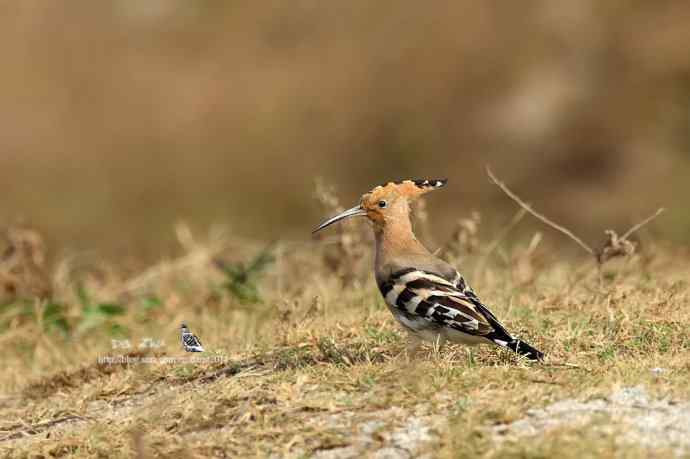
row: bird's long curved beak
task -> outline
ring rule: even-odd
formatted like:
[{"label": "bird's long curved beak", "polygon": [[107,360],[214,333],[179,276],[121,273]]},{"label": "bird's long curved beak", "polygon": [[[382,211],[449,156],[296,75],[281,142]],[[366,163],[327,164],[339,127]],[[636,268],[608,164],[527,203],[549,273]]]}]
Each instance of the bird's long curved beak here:
[{"label": "bird's long curved beak", "polygon": [[361,207],[361,205],[358,205],[339,214],[325,221],[318,226],[312,233],[313,234],[337,222],[350,217],[359,216],[363,216],[367,214],[366,210]]}]

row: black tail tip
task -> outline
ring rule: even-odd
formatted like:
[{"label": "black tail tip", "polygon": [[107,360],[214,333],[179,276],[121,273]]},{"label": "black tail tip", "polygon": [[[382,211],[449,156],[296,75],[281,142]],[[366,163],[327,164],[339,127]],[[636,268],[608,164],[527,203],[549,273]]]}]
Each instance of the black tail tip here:
[{"label": "black tail tip", "polygon": [[520,355],[523,355],[529,359],[534,361],[538,361],[540,362],[544,360],[544,353],[535,349],[531,352],[525,353]]},{"label": "black tail tip", "polygon": [[544,361],[544,354],[540,351],[523,341],[517,339],[508,343],[506,347],[512,350],[518,354],[527,358],[534,361]]}]

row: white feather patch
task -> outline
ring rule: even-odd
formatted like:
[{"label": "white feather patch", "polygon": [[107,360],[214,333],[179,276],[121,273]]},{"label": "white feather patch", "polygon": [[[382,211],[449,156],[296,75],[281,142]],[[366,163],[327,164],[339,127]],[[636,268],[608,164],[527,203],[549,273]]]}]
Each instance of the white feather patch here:
[{"label": "white feather patch", "polygon": [[420,296],[416,296],[413,298],[405,303],[405,309],[410,313],[414,313],[416,309],[420,302],[424,300],[424,298]]},{"label": "white feather patch", "polygon": [[391,306],[395,307],[399,294],[405,289],[405,285],[396,283],[390,291],[386,294],[385,299],[386,303]]},{"label": "white feather patch", "polygon": [[399,278],[397,282],[401,282],[405,284],[420,279],[426,279],[432,282],[445,286],[454,287],[454,285],[445,279],[439,276],[427,273],[420,271],[414,271],[404,275]]}]

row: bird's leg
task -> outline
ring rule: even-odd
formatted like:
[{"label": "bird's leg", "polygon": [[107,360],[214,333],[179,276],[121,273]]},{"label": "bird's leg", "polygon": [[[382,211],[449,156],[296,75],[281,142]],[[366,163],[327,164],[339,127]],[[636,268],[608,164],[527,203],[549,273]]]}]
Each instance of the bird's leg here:
[{"label": "bird's leg", "polygon": [[405,354],[408,361],[415,356],[420,349],[423,342],[421,338],[417,335],[415,333],[409,332]]}]

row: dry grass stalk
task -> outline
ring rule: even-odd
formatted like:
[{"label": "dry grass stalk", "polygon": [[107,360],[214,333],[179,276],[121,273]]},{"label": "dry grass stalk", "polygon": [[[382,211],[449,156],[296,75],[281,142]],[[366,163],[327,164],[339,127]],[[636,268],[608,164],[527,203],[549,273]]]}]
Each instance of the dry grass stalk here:
[{"label": "dry grass stalk", "polygon": [[482,254],[474,269],[474,277],[476,280],[484,269],[490,257],[513,229],[519,224],[527,213],[525,209],[520,208],[517,212],[511,219],[511,220],[487,246],[482,250]]},{"label": "dry grass stalk", "polygon": [[411,203],[412,211],[411,213],[415,230],[415,232],[427,246],[434,247],[436,246],[431,229],[430,220],[427,207],[427,203],[424,197],[420,197],[415,201]]},{"label": "dry grass stalk", "polygon": [[0,257],[0,303],[8,303],[17,299],[36,298],[46,299],[52,295],[52,288],[47,271],[46,252],[45,245],[42,235],[37,231],[31,228],[23,226],[7,228],[4,233],[5,247]]},{"label": "dry grass stalk", "polygon": [[126,281],[115,293],[121,295],[144,291],[161,278],[176,273],[198,270],[204,267],[211,266],[215,256],[220,253],[228,247],[228,237],[223,231],[212,231],[207,241],[200,243],[195,239],[189,226],[184,223],[178,223],[175,228],[176,235],[179,243],[186,250],[186,254],[174,260],[162,262],[151,267],[142,273]]},{"label": "dry grass stalk", "polygon": [[476,253],[480,250],[479,232],[481,221],[481,216],[479,212],[473,211],[469,217],[458,219],[449,241],[442,252],[444,256],[448,255],[454,258],[459,258],[465,255],[470,255]]},{"label": "dry grass stalk", "polygon": [[[340,278],[344,285],[350,285],[357,280],[358,276],[362,271],[361,260],[366,258],[365,247],[366,238],[362,230],[367,228],[359,222],[346,222],[334,228],[337,236],[333,242],[326,245],[323,252],[323,260],[325,265]],[[321,204],[325,213],[330,215],[342,212],[346,208],[341,205],[333,187],[328,186],[321,178],[317,178],[315,184],[315,197]],[[333,239],[325,239],[325,235],[318,233],[314,237],[318,240],[331,242]]]}]

